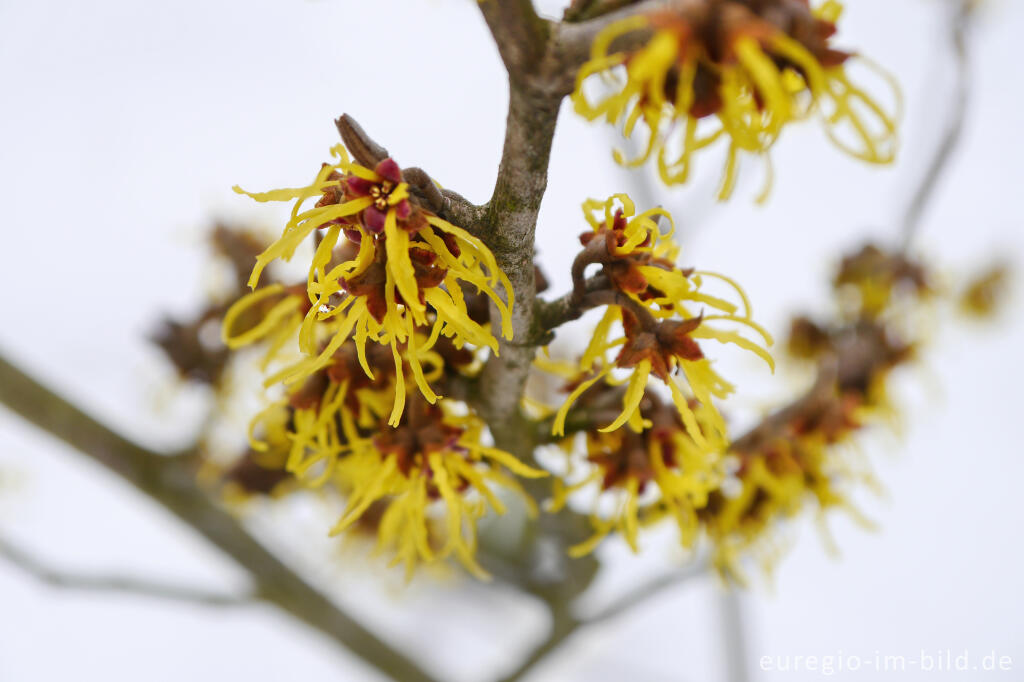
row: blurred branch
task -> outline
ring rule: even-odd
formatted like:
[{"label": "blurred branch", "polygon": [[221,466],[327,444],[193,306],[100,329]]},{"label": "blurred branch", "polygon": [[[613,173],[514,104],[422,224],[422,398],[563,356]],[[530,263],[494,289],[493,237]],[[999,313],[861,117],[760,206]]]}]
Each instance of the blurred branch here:
[{"label": "blurred branch", "polygon": [[948,105],[948,122],[944,133],[939,140],[934,156],[911,199],[902,219],[902,245],[904,249],[908,248],[919,228],[923,212],[933,196],[939,181],[948,167],[949,162],[962,137],[970,93],[968,35],[975,12],[976,0],[958,0],[959,6],[953,19],[948,43],[940,43],[943,51],[950,49],[955,59],[954,82]]},{"label": "blurred branch", "polygon": [[573,23],[592,19],[635,3],[637,0],[573,0],[563,13],[563,21]]},{"label": "blurred branch", "polygon": [[573,634],[581,627],[582,623],[571,615],[565,606],[551,608],[552,621],[550,633],[511,674],[505,677],[501,678],[500,682],[515,682],[520,680],[555,651]]},{"label": "blurred branch", "polygon": [[256,595],[324,634],[379,671],[397,680],[427,682],[434,679],[407,657],[377,637],[308,583],[255,539],[235,518],[213,501],[197,484],[193,470],[194,462],[191,456],[168,457],[146,449],[123,438],[16,367],[0,354],[0,402],[27,421],[61,440],[118,475],[160,504],[230,557],[252,576]]},{"label": "blurred branch", "polygon": [[241,606],[253,604],[259,597],[255,594],[229,594],[149,581],[131,577],[115,576],[92,576],[59,571],[44,564],[7,540],[0,538],[0,556],[37,580],[51,587],[74,590],[123,593],[194,604],[207,607]]},{"label": "blurred branch", "polygon": [[723,648],[725,656],[724,664],[725,678],[728,682],[747,682],[750,678],[747,665],[748,653],[741,598],[734,586],[726,586],[719,593],[719,610],[721,621]]},{"label": "blurred branch", "polygon": [[684,568],[679,571],[662,576],[629,591],[595,614],[580,618],[571,613],[571,604],[549,603],[552,624],[549,634],[513,672],[501,679],[501,682],[515,682],[521,679],[561,647],[567,639],[580,630],[624,615],[670,588],[680,585],[694,578],[705,574],[709,566],[707,559],[701,559]]},{"label": "blurred branch", "polygon": [[653,598],[676,586],[706,574],[710,567],[710,562],[704,557],[676,571],[666,574],[633,588],[596,613],[583,619],[583,625],[593,625],[617,618],[625,614]]}]

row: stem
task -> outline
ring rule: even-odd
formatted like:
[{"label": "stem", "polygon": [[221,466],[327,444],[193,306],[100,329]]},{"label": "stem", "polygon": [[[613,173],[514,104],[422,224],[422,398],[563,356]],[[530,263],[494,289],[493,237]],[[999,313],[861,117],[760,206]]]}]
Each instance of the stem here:
[{"label": "stem", "polygon": [[538,16],[531,0],[480,0],[479,5],[497,46],[512,82],[517,83],[525,81],[536,72],[547,51],[547,44],[551,29],[551,23]]},{"label": "stem", "polygon": [[706,574],[709,566],[707,559],[701,559],[680,571],[662,576],[629,591],[592,616],[581,618],[574,616],[569,609],[557,603],[548,605],[551,611],[552,625],[548,638],[543,641],[514,672],[503,678],[501,682],[515,682],[521,679],[558,649],[568,638],[578,631],[624,615],[669,589]]},{"label": "stem", "polygon": [[962,138],[968,102],[970,96],[969,59],[967,35],[973,16],[973,0],[961,0],[959,9],[953,19],[950,37],[952,51],[955,59],[954,85],[949,104],[949,119],[944,133],[940,139],[933,158],[920,182],[904,214],[902,222],[902,249],[907,250],[920,226],[922,215]]},{"label": "stem", "polygon": [[126,440],[17,368],[0,355],[0,402],[32,424],[58,438],[121,477],[164,507],[231,558],[251,575],[258,597],[273,604],[330,638],[379,671],[397,680],[429,681],[434,679],[412,661],[380,639],[339,608],[259,543],[233,516],[212,501],[196,482],[192,469],[194,459],[189,455],[169,456],[159,454]]},{"label": "stem", "polygon": [[515,682],[521,679],[556,650],[573,634],[579,629],[582,623],[570,615],[566,608],[554,608],[551,610],[552,620],[551,632],[548,637],[508,676],[501,678],[500,682]]},{"label": "stem", "polygon": [[723,642],[725,677],[726,682],[746,682],[750,679],[747,666],[748,649],[746,641],[746,630],[744,624],[741,597],[733,586],[726,586],[721,591],[719,597],[719,605]]},{"label": "stem", "polygon": [[481,376],[481,409],[499,446],[525,459],[532,458],[533,443],[519,408],[526,380],[536,349],[533,342],[535,286],[534,249],[537,216],[547,185],[547,171],[561,97],[531,86],[526,75],[516,71],[527,49],[511,47],[505,31],[531,23],[527,17],[509,26],[492,24],[495,15],[506,16],[510,6],[518,6],[522,3],[501,3],[503,10],[496,10],[494,1],[481,4],[510,72],[509,104],[503,153],[494,190],[483,219],[482,236],[494,254],[499,265],[511,281],[516,301],[512,311],[513,339],[500,341],[498,354],[491,356]]},{"label": "stem", "polygon": [[55,569],[47,565],[5,539],[0,538],[0,556],[35,579],[49,586],[62,589],[130,594],[209,607],[232,607],[252,605],[258,596],[250,593],[232,594],[179,585],[163,583],[126,576],[95,576],[72,573]]},{"label": "stem", "polygon": [[710,567],[710,563],[707,558],[702,558],[678,570],[659,577],[632,589],[593,615],[582,621],[587,625],[591,625],[614,619],[625,614],[655,597],[663,594],[666,590],[699,577],[706,575]]}]

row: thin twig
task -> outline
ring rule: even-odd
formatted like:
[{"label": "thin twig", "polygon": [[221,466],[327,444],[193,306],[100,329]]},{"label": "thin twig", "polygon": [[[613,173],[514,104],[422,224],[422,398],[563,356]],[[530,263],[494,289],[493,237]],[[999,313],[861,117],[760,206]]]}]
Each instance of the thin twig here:
[{"label": "thin twig", "polygon": [[499,682],[516,682],[521,679],[547,658],[581,627],[582,623],[570,615],[567,610],[563,607],[552,609],[552,621],[551,630],[549,634],[512,673],[502,678]]},{"label": "thin twig", "polygon": [[[574,290],[552,301],[545,301],[538,298],[535,304],[535,317],[538,329],[542,332],[549,332],[564,324],[579,318],[585,311],[576,299],[576,294]],[[597,274],[584,282],[583,287],[584,294],[609,288],[609,280],[602,274]]]},{"label": "thin twig", "polygon": [[231,607],[251,605],[259,600],[255,593],[232,594],[163,583],[125,576],[84,575],[58,570],[48,566],[4,538],[0,538],[0,556],[35,579],[49,586],[62,589],[130,594],[209,607]]},{"label": "thin twig", "polygon": [[630,312],[637,320],[644,331],[654,331],[660,324],[647,307],[622,292],[609,289],[587,293],[580,304],[586,309],[608,305],[616,305]]},{"label": "thin twig", "polygon": [[501,682],[514,682],[519,680],[548,658],[571,636],[582,629],[608,621],[626,614],[666,590],[706,574],[709,566],[707,559],[702,558],[676,572],[667,574],[642,585],[630,591],[596,613],[588,616],[580,617],[571,614],[570,610],[556,605],[551,607],[552,625],[551,630],[547,638],[539,644],[514,672],[503,678]]},{"label": "thin twig", "polygon": [[718,602],[723,642],[725,678],[726,682],[746,682],[750,679],[747,662],[748,658],[748,652],[746,632],[743,615],[741,597],[734,586],[726,586],[720,592]]},{"label": "thin twig", "polygon": [[960,0],[960,6],[952,22],[949,46],[943,46],[943,50],[951,48],[955,61],[954,84],[949,103],[949,119],[944,133],[939,140],[934,156],[911,199],[902,219],[902,249],[907,250],[919,229],[923,212],[931,200],[940,180],[947,169],[950,160],[962,137],[970,93],[970,68],[968,35],[974,13],[974,0]]},{"label": "thin twig", "polygon": [[583,625],[593,625],[608,621],[622,616],[655,597],[676,586],[707,574],[711,564],[707,558],[701,558],[681,568],[649,581],[630,590],[597,612],[582,619]]}]

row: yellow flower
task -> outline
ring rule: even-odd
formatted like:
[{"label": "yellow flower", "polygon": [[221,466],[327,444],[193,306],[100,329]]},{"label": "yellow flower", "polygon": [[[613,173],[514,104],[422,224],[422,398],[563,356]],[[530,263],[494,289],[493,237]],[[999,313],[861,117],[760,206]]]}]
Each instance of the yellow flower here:
[{"label": "yellow flower", "polygon": [[[628,160],[616,149],[615,161],[634,168],[656,155],[660,177],[667,185],[680,184],[688,180],[693,155],[723,139],[727,141],[727,160],[719,196],[729,198],[737,181],[739,152],[765,155],[786,125],[819,111],[829,137],[843,150],[864,161],[881,164],[893,161],[896,143],[895,116],[887,114],[873,98],[849,81],[843,66],[850,56],[828,45],[843,6],[830,0],[813,12],[804,3],[779,0],[757,3],[726,0],[709,8],[703,3],[626,18],[607,27],[593,42],[591,60],[580,69],[573,97],[576,112],[591,121],[600,118],[622,127],[623,134],[630,139],[641,121],[648,130],[645,149],[637,158]],[[651,38],[637,51],[610,52],[611,46],[620,36],[640,30],[650,30]],[[600,74],[605,94],[594,103],[585,93],[585,81]],[[770,192],[771,166],[761,199]],[[702,122],[713,116],[716,123]]]},{"label": "yellow flower", "polygon": [[263,370],[294,337],[310,307],[303,287],[286,287],[278,283],[274,283],[242,296],[228,308],[221,325],[222,340],[228,348],[233,350],[256,343],[267,343],[262,366]]},{"label": "yellow flower", "polygon": [[873,244],[867,244],[859,250],[843,258],[833,282],[834,287],[838,290],[840,303],[845,309],[845,314],[854,318],[861,317],[876,318],[892,308],[893,304],[908,297],[898,294],[909,294],[914,304],[930,296],[932,287],[925,269],[902,253],[888,251]]},{"label": "yellow flower", "polygon": [[[707,505],[709,493],[718,488],[722,478],[721,452],[708,452],[696,444],[671,406],[664,405],[655,394],[648,392],[643,403],[644,417],[652,425],[638,433],[625,428],[613,432],[589,431],[585,434],[586,455],[591,472],[569,486],[556,479],[552,511],[561,510],[572,493],[592,485],[599,486],[600,494],[596,499],[591,517],[594,533],[589,539],[569,549],[572,556],[581,556],[590,552],[611,532],[619,532],[634,552],[638,551],[638,530],[668,517],[674,520],[679,530],[681,545],[692,547],[699,533],[698,510]],[[710,408],[698,405],[696,419],[707,428]],[[599,509],[606,500],[611,503],[605,512]]]},{"label": "yellow flower", "polygon": [[[338,463],[338,476],[351,491],[346,508],[331,533],[336,534],[346,531],[376,504],[384,507],[378,526],[378,550],[393,553],[393,564],[403,563],[409,576],[419,560],[434,561],[450,557],[456,558],[473,574],[482,578],[488,577],[474,557],[476,546],[476,522],[485,514],[488,507],[498,514],[504,513],[505,507],[492,486],[504,487],[520,493],[526,501],[531,501],[510,473],[529,478],[542,477],[548,473],[527,466],[506,452],[482,444],[483,422],[472,414],[457,415],[460,410],[447,400],[432,405],[416,397],[396,428],[385,428],[373,436],[351,439],[350,453]],[[431,520],[443,517],[445,530],[442,543],[432,543]]]},{"label": "yellow flower", "polygon": [[[752,320],[748,297],[734,281],[721,275],[679,268],[675,263],[678,251],[668,235],[661,234],[652,216],[665,213],[659,209],[636,215],[634,203],[625,195],[616,195],[604,202],[589,200],[583,204],[586,217],[595,230],[580,237],[585,248],[574,264],[574,277],[590,263],[600,263],[610,289],[586,294],[581,298],[608,305],[575,371],[590,375],[578,383],[556,415],[552,432],[562,436],[568,411],[579,396],[601,380],[611,380],[610,373],[616,368],[631,369],[619,416],[602,430],[611,432],[627,424],[638,433],[645,425],[638,409],[652,373],[666,384],[691,437],[701,448],[712,449],[726,442],[725,424],[714,408],[714,398],[725,398],[734,388],[712,369],[697,340],[708,339],[734,344],[761,357],[774,369],[772,356],[761,346],[733,330],[718,328],[719,323],[735,323],[756,331],[767,346],[773,342],[769,333]],[[704,276],[721,279],[734,289],[740,299],[740,306],[701,291]],[[682,374],[692,396],[711,411],[711,430],[699,428],[687,394],[673,375]],[[690,309],[697,303],[714,312],[696,314]],[[622,346],[613,362],[608,362],[607,351]],[[621,325],[624,335],[611,339],[616,325]]]},{"label": "yellow flower", "polygon": [[[396,393],[403,393],[411,371],[403,366],[397,375],[390,350],[380,346],[373,346],[361,357],[354,343],[348,343],[334,353],[329,364],[313,373],[289,391],[285,399],[271,405],[254,417],[250,424],[250,447],[257,452],[265,451],[267,445],[253,436],[258,426],[267,431],[267,420],[276,418],[282,408],[288,409],[286,434],[289,445],[284,469],[310,487],[318,487],[333,478],[338,462],[352,453],[352,444],[360,440],[364,435],[381,429],[381,423],[393,409]],[[430,372],[427,378],[438,380],[443,373],[445,362],[439,354],[432,352],[429,361]],[[367,376],[367,369],[374,375],[374,380]]]},{"label": "yellow flower", "polygon": [[[501,335],[511,339],[512,287],[488,248],[477,238],[428,211],[414,200],[396,162],[387,158],[371,170],[351,161],[340,144],[331,150],[338,162],[324,165],[310,186],[257,193],[234,189],[259,201],[294,201],[291,217],[280,238],[259,255],[248,284],[255,287],[265,266],[277,258],[288,260],[313,232],[320,230],[308,275],[304,318],[298,328],[299,348],[307,357],[268,379],[268,383],[296,384],[329,364],[334,353],[351,337],[363,359],[368,341],[391,347],[397,376],[404,361],[410,365],[420,392],[431,403],[438,397],[427,383],[422,364],[439,337],[450,338],[459,348],[466,344],[499,350],[491,330],[470,317],[465,298],[479,292],[493,300],[500,314]],[[278,326],[279,319],[266,319],[247,333],[234,337],[225,326],[225,340],[234,347],[250,342]],[[235,317],[262,298],[276,294],[263,289],[236,303],[229,316]],[[396,392],[390,423],[397,423],[404,407],[404,389]],[[284,301],[269,313],[285,317]],[[315,207],[303,210],[303,203],[319,196]],[[499,283],[504,290],[504,300],[495,289]],[[367,364],[362,363],[368,376],[374,377]]]},{"label": "yellow flower", "polygon": [[[715,562],[721,572],[743,579],[739,566],[741,555],[749,550],[760,551],[763,567],[769,572],[778,551],[772,535],[780,522],[796,516],[812,505],[821,514],[831,509],[843,509],[864,526],[872,525],[850,501],[847,490],[854,481],[875,485],[871,472],[859,467],[848,442],[864,423],[877,420],[880,410],[870,399],[854,390],[837,390],[807,405],[790,421],[766,435],[734,444],[734,453],[740,461],[736,474],[739,490],[729,495],[722,490],[712,492],[707,508],[700,513],[715,550]],[[871,391],[878,398],[884,376],[879,374]]]},{"label": "yellow flower", "polygon": [[1005,263],[994,263],[967,282],[958,299],[959,310],[967,316],[982,319],[993,317],[998,313],[1006,302],[1011,287],[1012,271],[1009,265]]},{"label": "yellow flower", "polygon": [[779,552],[775,531],[782,522],[811,508],[817,510],[821,521],[828,510],[842,509],[863,525],[872,526],[851,503],[849,493],[853,483],[879,487],[852,440],[862,428],[897,421],[897,413],[887,396],[887,384],[893,369],[914,359],[921,335],[920,325],[904,328],[905,318],[892,312],[913,312],[912,307],[928,301],[930,272],[901,253],[889,253],[869,245],[844,259],[835,280],[840,299],[848,296],[852,287],[859,301],[832,323],[819,323],[803,317],[795,320],[791,345],[799,357],[818,363],[818,380],[807,394],[773,414],[746,435],[732,442],[729,450],[738,462],[734,478],[710,495],[707,506],[698,514],[715,549],[715,559],[720,571],[742,578],[739,562],[745,554],[759,555],[766,570],[770,570]]},{"label": "yellow flower", "polygon": [[233,504],[242,504],[258,496],[280,497],[294,490],[296,480],[285,468],[290,442],[287,424],[291,416],[289,410],[283,405],[278,404],[263,413],[260,449],[249,448],[227,466],[222,465],[207,452],[208,458],[204,460],[199,475],[200,480],[220,486],[220,490],[226,502]]}]

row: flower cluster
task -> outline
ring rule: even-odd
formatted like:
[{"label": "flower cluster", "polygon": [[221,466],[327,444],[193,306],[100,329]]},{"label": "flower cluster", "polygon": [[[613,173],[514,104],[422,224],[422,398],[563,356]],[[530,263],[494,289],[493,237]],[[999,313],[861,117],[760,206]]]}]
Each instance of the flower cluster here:
[{"label": "flower cluster", "polygon": [[[605,201],[589,200],[582,207],[592,230],[580,235],[584,248],[573,264],[574,294],[583,307],[607,306],[603,316],[577,366],[567,372],[569,379],[584,375],[558,411],[552,428],[556,435],[562,435],[569,410],[581,394],[600,381],[616,382],[612,370],[622,369],[630,372],[620,414],[601,430],[611,432],[625,425],[639,433],[646,425],[638,409],[652,374],[666,385],[690,436],[702,447],[711,449],[725,439],[725,424],[714,408],[714,398],[725,398],[733,387],[715,372],[697,341],[706,339],[735,344],[762,357],[773,368],[772,356],[761,346],[732,329],[724,329],[718,325],[732,323],[755,331],[768,346],[773,342],[769,334],[751,318],[749,299],[733,280],[714,273],[679,268],[675,263],[679,249],[671,238],[671,230],[663,234],[655,217],[663,215],[671,226],[671,217],[659,208],[637,214],[633,202],[625,195],[616,195]],[[700,290],[705,277],[722,279],[739,295],[739,305]],[[690,405],[691,397],[711,411],[708,429],[701,429]],[[600,263],[602,272],[588,286],[583,277],[586,267]],[[614,360],[608,360],[608,351],[621,346]],[[698,304],[705,308],[697,315],[692,308]],[[613,337],[617,324],[622,330],[622,336]],[[676,374],[685,378],[685,389],[677,379]]]},{"label": "flower cluster", "polygon": [[[773,342],[767,332],[752,320],[749,299],[734,281],[721,275],[677,267],[678,247],[672,240],[671,217],[660,208],[639,213],[626,195],[616,195],[604,201],[589,200],[582,206],[591,229],[580,236],[583,249],[573,263],[574,303],[582,309],[606,307],[589,343],[576,364],[557,363],[542,355],[536,362],[541,369],[565,377],[568,397],[552,417],[552,433],[562,439],[568,430],[585,432],[585,474],[573,482],[556,481],[555,510],[565,505],[570,494],[599,482],[598,506],[592,516],[595,535],[572,550],[577,554],[589,553],[611,531],[618,531],[635,550],[638,528],[666,517],[675,518],[684,545],[691,545],[697,534],[697,514],[723,477],[722,458],[728,444],[726,425],[714,402],[734,390],[712,367],[699,342],[709,340],[734,344],[763,358],[773,368],[773,359],[765,348],[728,326],[754,331],[767,346]],[[704,280],[718,278],[740,299],[734,303],[703,290]],[[587,279],[586,268],[598,264],[601,269]],[[658,385],[666,387],[670,400],[660,397]],[[663,217],[670,228],[663,233],[658,221]],[[562,441],[572,451],[573,438]],[[614,358],[608,358],[611,349],[618,349]]]},{"label": "flower cluster", "polygon": [[[676,521],[682,545],[690,548],[697,538],[699,527],[698,511],[707,504],[709,494],[718,488],[724,474],[721,451],[709,451],[696,443],[673,406],[663,402],[654,391],[646,391],[639,407],[643,422],[651,424],[639,432],[624,428],[611,432],[588,430],[584,433],[584,456],[586,465],[578,479],[568,484],[561,479],[556,479],[551,511],[558,511],[568,503],[570,495],[586,488],[598,488],[590,518],[595,531],[589,539],[571,548],[570,555],[577,556],[588,554],[611,532],[619,532],[634,552],[638,550],[638,530],[668,517]],[[581,400],[592,410],[615,398],[622,388],[599,384],[585,393]],[[704,428],[708,428],[711,408],[694,404],[695,419]],[[576,444],[569,438],[564,444],[571,452]]]},{"label": "flower cluster", "polygon": [[[633,160],[616,151],[616,162],[635,167],[655,156],[661,180],[670,185],[687,182],[694,154],[722,140],[727,141],[727,159],[719,198],[729,198],[737,181],[740,152],[765,155],[786,125],[819,112],[829,137],[844,151],[869,163],[889,163],[894,157],[896,138],[895,116],[888,114],[870,95],[849,80],[844,66],[852,55],[834,48],[830,42],[843,7],[835,0],[828,0],[813,11],[806,0],[714,0],[707,2],[674,4],[649,15],[635,15],[609,25],[593,42],[591,60],[579,71],[573,99],[577,113],[589,120],[602,119],[621,126],[624,136],[632,139],[640,123],[648,131],[645,149]],[[624,35],[646,30],[650,36],[640,48],[611,52],[613,44]],[[584,92],[595,74],[604,86],[596,100]],[[771,166],[763,196],[770,191]]]},{"label": "flower cluster", "polygon": [[[289,286],[275,280],[221,309],[223,339],[231,350],[251,346],[263,352],[263,366],[282,359],[297,346],[307,357],[270,376],[268,386],[285,379],[285,395],[258,412],[250,421],[248,450],[232,464],[218,470],[230,499],[300,489],[330,489],[342,495],[347,504],[332,532],[371,528],[378,534],[378,548],[411,571],[418,562],[455,558],[476,576],[486,575],[474,558],[476,521],[488,510],[504,512],[498,489],[522,492],[515,476],[546,476],[488,443],[484,423],[462,401],[437,397],[455,382],[469,380],[480,369],[484,345],[496,350],[482,299],[494,300],[505,317],[508,309],[491,287],[492,278],[507,282],[481,242],[411,202],[390,160],[370,171],[342,159],[347,176],[322,171],[312,187],[256,196],[261,199],[296,196],[299,203],[316,188],[321,192],[320,206],[304,213],[297,204],[285,234],[258,257],[251,284],[274,258],[290,256],[297,246],[296,231],[312,231],[319,220],[326,231],[317,247],[306,285]],[[396,281],[411,274],[419,309],[407,303],[412,295],[399,290]],[[347,309],[340,327],[331,312]],[[410,382],[420,386],[420,393],[405,394]],[[399,255],[392,251],[397,242],[405,250]],[[316,355],[308,353],[312,338]],[[348,237],[339,247],[339,233]]]},{"label": "flower cluster", "polygon": [[908,298],[912,300],[927,299],[932,293],[925,269],[919,264],[909,259],[904,253],[889,251],[873,244],[867,244],[859,250],[843,258],[833,281],[846,317],[855,319],[861,317],[876,318],[893,309],[895,304]]},{"label": "flower cluster", "polygon": [[[926,269],[903,254],[869,246],[844,259],[835,280],[836,297],[845,302],[834,322],[820,323],[803,316],[794,320],[788,346],[793,356],[818,365],[818,381],[804,396],[768,417],[747,434],[731,442],[716,407],[686,365],[704,357],[693,336],[709,318],[679,312],[685,299],[672,299],[652,291],[651,264],[625,263],[612,258],[586,288],[592,293],[604,278],[630,297],[617,303],[625,334],[616,364],[637,369],[644,380],[600,381],[592,369],[571,368],[543,359],[543,368],[564,373],[574,410],[563,407],[553,418],[560,445],[568,453],[569,468],[556,481],[552,507],[557,511],[590,490],[592,537],[572,548],[574,556],[590,552],[610,533],[618,533],[635,552],[640,529],[671,519],[676,524],[681,544],[690,549],[701,536],[709,539],[719,571],[740,578],[742,559],[753,550],[769,566],[774,556],[777,525],[813,507],[820,512],[841,508],[869,524],[849,500],[852,483],[874,484],[873,476],[851,443],[863,428],[892,419],[895,413],[886,388],[892,370],[914,359],[919,341],[915,327],[902,324],[911,307],[927,300],[934,289]],[[657,232],[642,238],[629,229],[631,206],[598,223],[584,244],[648,244],[659,254]],[[690,395],[673,388],[674,406],[664,401],[644,373],[653,373],[670,383],[672,367],[683,367]],[[659,324],[677,321],[668,334],[642,330],[641,318],[647,313]],[[607,332],[600,329],[587,357],[595,357],[608,347]],[[664,319],[671,310],[680,313],[683,320]],[[623,403],[630,415],[624,419],[619,410]],[[617,413],[614,424],[600,427]]]},{"label": "flower cluster", "polygon": [[[773,530],[780,521],[795,516],[811,506],[821,513],[840,507],[862,522],[868,524],[849,500],[851,483],[875,483],[869,469],[861,462],[850,442],[863,428],[892,419],[894,413],[886,387],[893,369],[913,360],[918,343],[899,322],[908,307],[926,300],[931,290],[925,268],[898,252],[891,252],[870,245],[844,259],[834,282],[840,300],[850,301],[850,293],[865,293],[847,306],[835,323],[817,323],[804,316],[794,320],[788,346],[794,357],[818,363],[818,381],[805,396],[763,421],[757,428],[731,444],[729,452],[739,460],[734,477],[739,489],[723,488],[712,493],[707,506],[699,514],[713,544],[719,569],[738,575],[738,564],[743,551],[761,549],[767,566],[771,562]],[[898,308],[902,315],[888,314]]]},{"label": "flower cluster", "polygon": [[[330,363],[255,416],[250,424],[250,452],[270,459],[268,479],[276,472],[293,477],[307,488],[329,487],[341,493],[348,501],[331,534],[339,534],[367,522],[378,534],[378,551],[392,555],[394,563],[404,563],[408,576],[419,561],[433,561],[454,557],[476,576],[487,576],[474,559],[476,522],[489,508],[500,515],[506,509],[495,489],[523,493],[514,475],[537,478],[547,473],[524,465],[508,453],[485,444],[484,424],[464,403],[448,398],[431,405],[423,396],[412,394],[397,426],[387,423],[398,381],[387,349],[371,345],[365,359],[377,378],[372,382],[366,375],[353,342],[337,350]],[[442,387],[448,379],[473,364],[473,356],[442,338],[433,349],[438,370],[431,379]],[[256,479],[246,466],[250,481]],[[234,469],[228,473],[237,481]]]},{"label": "flower cluster", "polygon": [[[439,338],[450,338],[456,346],[489,347],[495,353],[499,348],[489,324],[476,321],[467,307],[467,298],[485,294],[499,311],[501,336],[511,339],[512,288],[487,247],[476,237],[434,214],[414,198],[399,166],[388,157],[371,169],[350,160],[343,146],[332,148],[337,163],[324,165],[310,186],[257,193],[234,189],[259,201],[294,201],[290,218],[280,238],[258,256],[248,284],[256,286],[265,267],[276,259],[288,260],[311,234],[316,233],[316,245],[304,290],[298,295],[271,284],[238,301],[226,320],[223,337],[230,348],[238,347],[273,334],[284,339],[293,331],[298,313],[299,350],[306,356],[267,379],[267,383],[297,384],[330,364],[333,356],[350,338],[354,340],[360,362],[368,378],[375,377],[365,358],[368,342],[389,346],[398,383],[389,424],[398,425],[404,408],[405,389],[403,365],[408,365],[419,391],[432,404],[438,397],[427,380],[424,363]],[[277,302],[259,324],[237,333],[234,319],[266,298]],[[318,197],[313,208],[303,208],[304,202]],[[504,298],[495,290],[500,284]]]},{"label": "flower cluster", "polygon": [[[350,438],[347,456],[339,463],[338,476],[351,491],[345,512],[332,530],[332,534],[341,533],[360,520],[373,505],[384,505],[378,523],[378,548],[394,554],[394,563],[405,563],[408,576],[418,560],[431,561],[454,556],[475,576],[486,577],[486,573],[476,561],[476,521],[485,514],[488,507],[499,515],[505,512],[505,506],[494,491],[496,487],[518,492],[530,507],[532,500],[522,490],[513,474],[529,478],[547,476],[546,472],[527,466],[508,453],[482,443],[484,423],[476,416],[465,412],[464,405],[448,400],[432,405],[416,395],[398,426],[390,429],[383,426],[365,436]],[[442,539],[435,543],[430,542],[431,519],[443,517]]]}]

